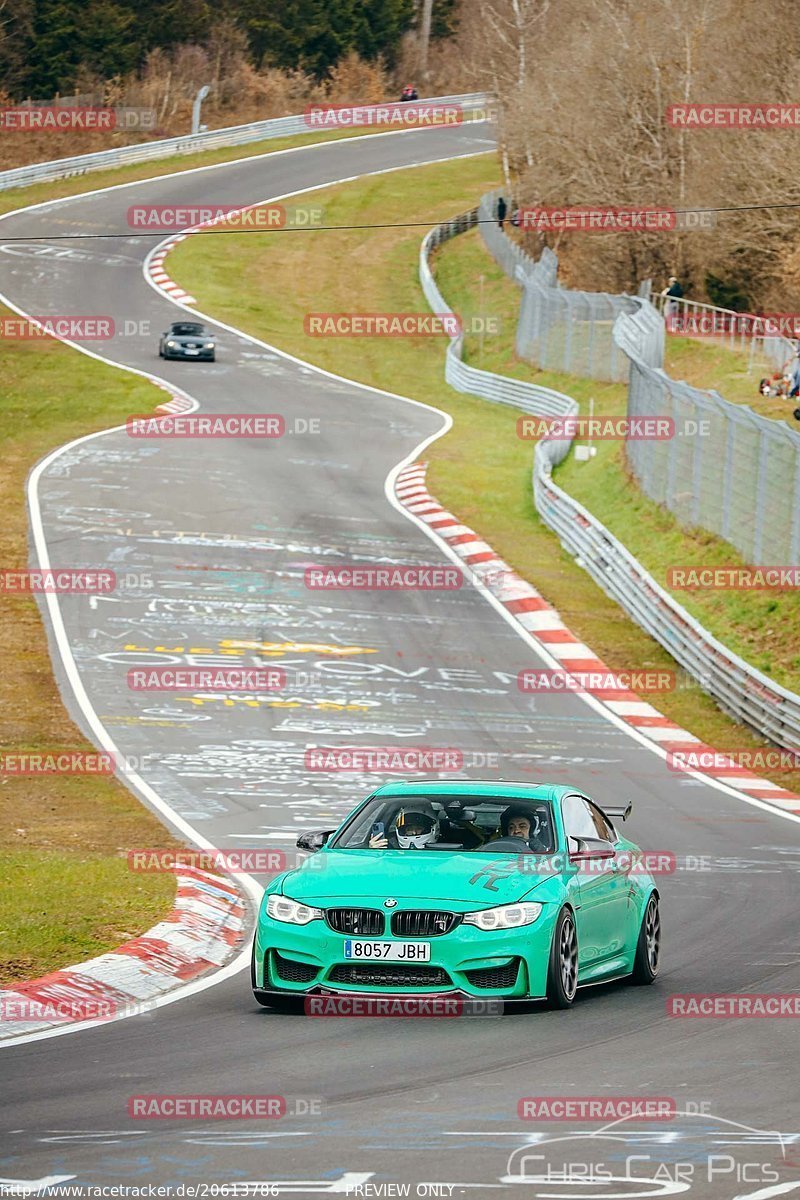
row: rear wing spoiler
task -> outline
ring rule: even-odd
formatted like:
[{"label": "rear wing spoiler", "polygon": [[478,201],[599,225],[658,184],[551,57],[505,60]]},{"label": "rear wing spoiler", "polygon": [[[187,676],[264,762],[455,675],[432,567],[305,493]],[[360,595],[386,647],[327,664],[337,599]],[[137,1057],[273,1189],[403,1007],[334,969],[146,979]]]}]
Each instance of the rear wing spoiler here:
[{"label": "rear wing spoiler", "polygon": [[601,809],[612,821],[618,819],[624,822],[630,816],[632,809],[632,801],[628,801],[626,805],[600,805]]}]

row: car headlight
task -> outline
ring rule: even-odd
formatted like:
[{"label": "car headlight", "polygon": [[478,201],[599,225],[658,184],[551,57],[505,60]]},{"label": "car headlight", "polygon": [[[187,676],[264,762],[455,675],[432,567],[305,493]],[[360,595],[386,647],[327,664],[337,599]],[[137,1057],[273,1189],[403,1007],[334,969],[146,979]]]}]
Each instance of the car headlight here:
[{"label": "car headlight", "polygon": [[165,344],[169,347],[173,347],[173,349],[176,345],[176,342],[173,340],[169,340]]},{"label": "car headlight", "polygon": [[465,914],[462,919],[464,924],[473,925],[483,930],[510,929],[531,924],[537,920],[542,910],[542,904],[536,903],[527,903],[501,906]]},{"label": "car headlight", "polygon": [[215,344],[214,341],[209,341],[205,344],[205,348],[212,349],[213,349]]},{"label": "car headlight", "polygon": [[316,919],[322,918],[324,914],[321,909],[308,906],[286,897],[274,893],[269,895],[267,903],[267,912],[269,916],[278,921],[301,925],[305,925]]}]

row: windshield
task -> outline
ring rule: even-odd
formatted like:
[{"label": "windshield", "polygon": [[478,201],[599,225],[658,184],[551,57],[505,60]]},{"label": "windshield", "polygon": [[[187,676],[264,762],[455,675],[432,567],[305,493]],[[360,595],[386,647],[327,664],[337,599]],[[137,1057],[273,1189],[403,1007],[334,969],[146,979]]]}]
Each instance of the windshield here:
[{"label": "windshield", "polygon": [[196,336],[204,334],[204,328],[201,324],[193,323],[176,323],[171,326],[171,332],[180,335]]},{"label": "windshield", "polygon": [[372,798],[329,845],[338,849],[441,850],[515,854],[526,853],[549,854],[556,850],[549,801],[482,797],[472,802],[468,797],[443,796],[432,797],[421,794],[404,796],[377,796]]}]

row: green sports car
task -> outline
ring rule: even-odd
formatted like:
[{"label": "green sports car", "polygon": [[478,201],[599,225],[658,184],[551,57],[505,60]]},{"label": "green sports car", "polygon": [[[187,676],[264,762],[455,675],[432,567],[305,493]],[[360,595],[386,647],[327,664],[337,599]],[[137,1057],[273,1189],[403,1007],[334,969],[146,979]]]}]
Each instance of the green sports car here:
[{"label": "green sports car", "polygon": [[337,995],[494,997],[506,1002],[544,999],[559,1009],[572,1005],[577,987],[628,975],[637,983],[653,983],[659,968],[661,929],[658,889],[638,847],[620,835],[613,821],[626,818],[631,809],[601,808],[587,796],[567,786],[473,781],[421,783],[389,782],[366,798],[335,831],[302,834],[297,847],[312,852],[299,867],[275,877],[266,888],[257,921],[251,970],[254,996],[261,1005],[286,1009],[309,997]]}]

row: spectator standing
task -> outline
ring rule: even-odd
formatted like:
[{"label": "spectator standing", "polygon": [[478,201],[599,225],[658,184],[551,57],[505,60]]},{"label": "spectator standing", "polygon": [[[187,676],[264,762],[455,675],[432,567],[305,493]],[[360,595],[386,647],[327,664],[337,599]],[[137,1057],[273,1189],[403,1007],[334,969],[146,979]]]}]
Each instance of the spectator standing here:
[{"label": "spectator standing", "polygon": [[501,195],[498,200],[497,207],[497,219],[499,228],[502,230],[507,213],[507,205],[503,196]]},{"label": "spectator standing", "polygon": [[668,286],[663,290],[661,294],[665,299],[664,313],[667,318],[674,316],[679,311],[679,305],[675,302],[683,298],[684,292],[676,276],[670,276],[668,282]]}]

